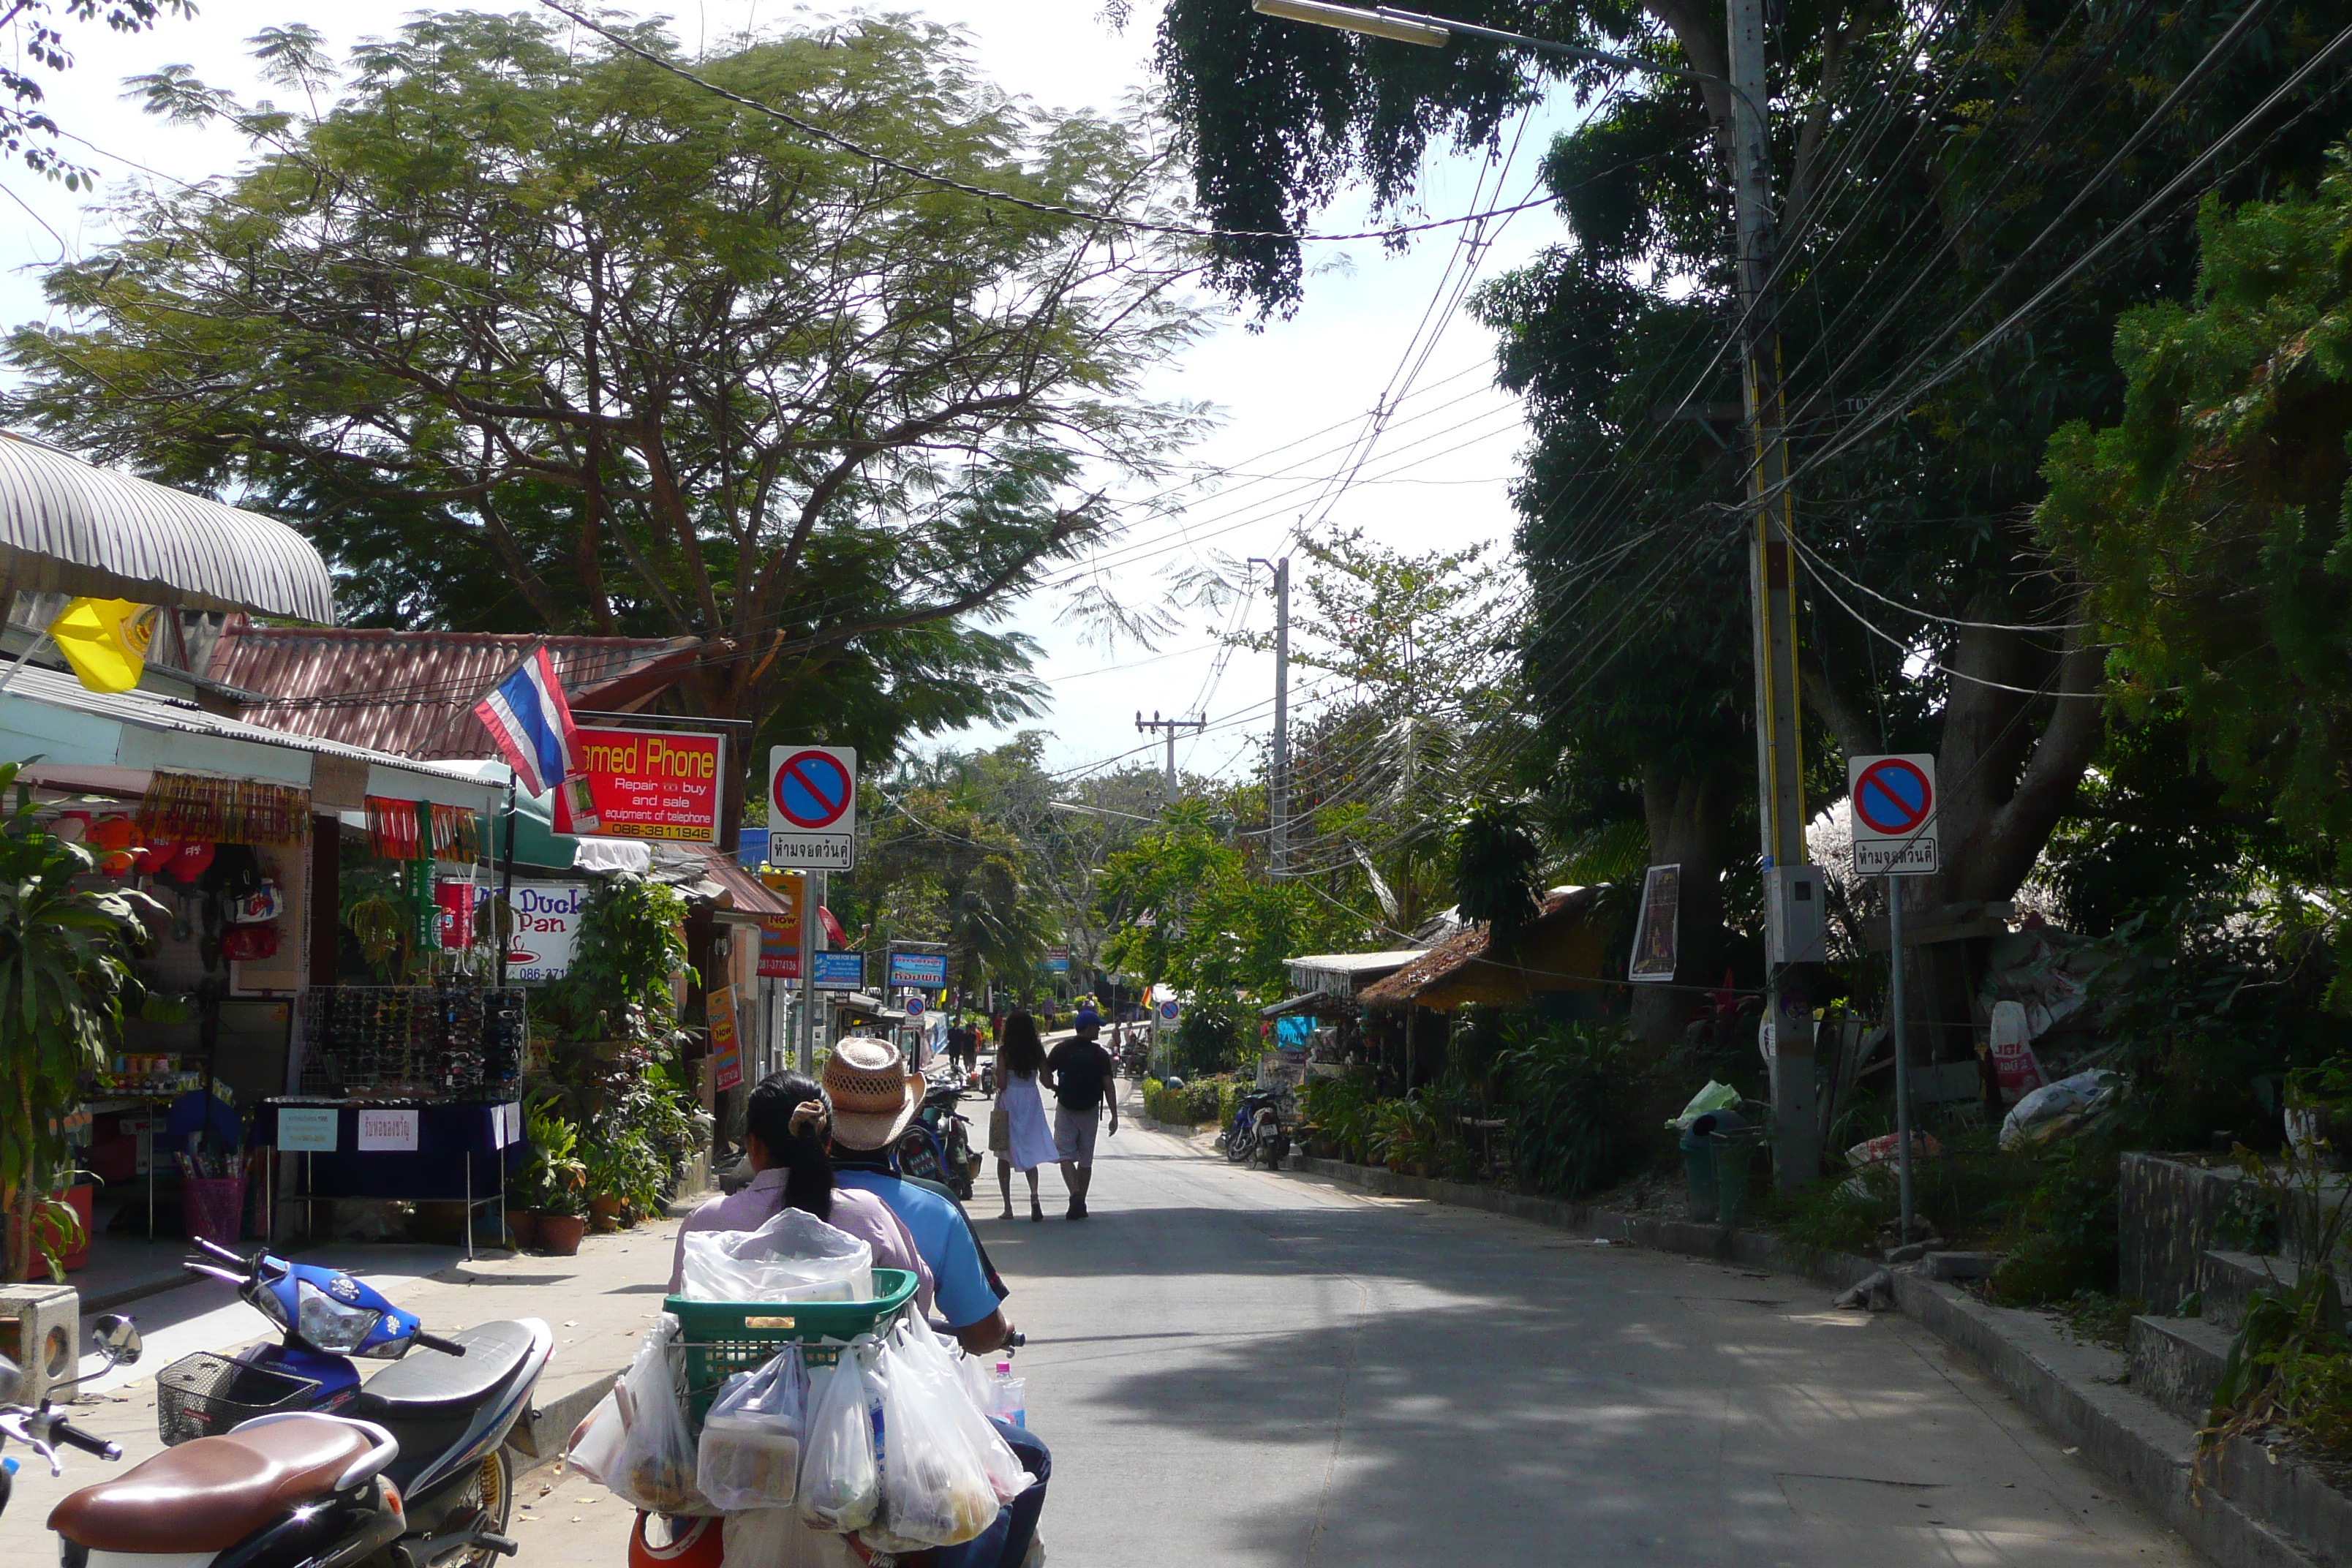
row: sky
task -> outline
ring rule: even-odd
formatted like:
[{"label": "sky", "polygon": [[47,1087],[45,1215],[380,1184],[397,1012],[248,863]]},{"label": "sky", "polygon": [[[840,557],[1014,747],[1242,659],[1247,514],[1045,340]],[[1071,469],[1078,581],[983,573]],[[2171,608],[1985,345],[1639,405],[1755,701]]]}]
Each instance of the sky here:
[{"label": "sky", "polygon": [[[1507,494],[1527,434],[1515,399],[1493,386],[1491,335],[1458,306],[1464,287],[1521,266],[1562,233],[1555,213],[1540,207],[1471,229],[1435,230],[1399,255],[1374,240],[1309,246],[1306,299],[1294,315],[1250,331],[1237,310],[1145,384],[1149,394],[1211,404],[1218,428],[1183,457],[1191,480],[1179,512],[1140,523],[1102,545],[1090,569],[1130,603],[1164,603],[1174,574],[1213,557],[1278,556],[1300,522],[1356,529],[1396,549],[1420,552],[1485,540],[1505,554],[1514,522]],[[287,94],[256,80],[243,42],[267,26],[305,20],[327,34],[334,52],[395,29],[413,5],[359,0],[327,6],[291,0],[200,0],[200,16],[129,37],[74,26],[75,68],[51,79],[48,109],[70,135],[61,151],[100,174],[99,193],[73,193],[9,165],[0,185],[0,322],[53,319],[38,286],[43,268],[102,245],[111,230],[102,202],[124,184],[197,179],[236,169],[247,148],[229,132],[163,125],[121,99],[121,79],[178,63],[244,99]],[[1017,727],[1048,730],[1047,766],[1076,772],[1157,744],[1135,731],[1136,711],[1207,718],[1210,727],[1178,742],[1180,767],[1234,777],[1250,770],[1271,724],[1272,656],[1219,649],[1218,633],[1267,627],[1272,599],[1262,570],[1256,593],[1219,614],[1190,609],[1155,647],[1091,645],[1069,622],[1055,593],[1024,602],[1004,624],[1037,638],[1049,711]],[[1109,110],[1150,82],[1153,7],[1142,5],[1124,33],[1102,21],[1099,0],[936,0],[891,5],[959,26],[971,37],[979,67],[1006,89],[1053,107]],[[1568,117],[1563,104],[1528,116],[1510,160],[1443,153],[1425,170],[1420,217],[1448,217],[1528,200],[1539,155]],[[707,0],[696,5],[635,7],[671,17],[680,38],[710,42],[797,14],[769,0]],[[1320,230],[1347,233],[1366,224],[1360,198],[1335,205]],[[1294,720],[1318,699],[1318,686],[1294,671]],[[1004,732],[973,730],[949,739],[956,746],[995,744]]]}]

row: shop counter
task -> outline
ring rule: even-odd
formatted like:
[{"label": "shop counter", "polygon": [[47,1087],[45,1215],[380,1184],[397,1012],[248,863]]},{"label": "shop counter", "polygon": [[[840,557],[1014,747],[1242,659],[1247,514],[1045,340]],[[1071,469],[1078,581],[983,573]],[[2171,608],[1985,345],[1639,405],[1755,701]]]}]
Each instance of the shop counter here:
[{"label": "shop counter", "polygon": [[462,1203],[467,1257],[472,1258],[475,1216],[478,1210],[502,1211],[508,1176],[524,1159],[521,1109],[518,1101],[422,1102],[410,1100],[353,1100],[311,1096],[284,1096],[264,1100],[257,1109],[253,1143],[301,1156],[298,1192],[277,1198],[271,1208],[270,1240],[276,1241],[278,1209],[355,1198]]}]

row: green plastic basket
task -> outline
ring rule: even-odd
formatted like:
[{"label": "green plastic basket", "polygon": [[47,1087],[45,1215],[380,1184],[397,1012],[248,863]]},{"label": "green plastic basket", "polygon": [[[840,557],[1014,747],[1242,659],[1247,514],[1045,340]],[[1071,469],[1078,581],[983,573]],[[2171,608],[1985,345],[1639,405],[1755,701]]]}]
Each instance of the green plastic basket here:
[{"label": "green plastic basket", "polygon": [[765,1365],[787,1342],[800,1343],[804,1366],[829,1366],[838,1360],[839,1344],[824,1345],[822,1341],[844,1342],[877,1330],[912,1303],[918,1279],[911,1271],[877,1268],[872,1273],[880,1298],[873,1300],[773,1303],[717,1302],[667,1296],[663,1310],[679,1319],[680,1386],[687,1396],[690,1421],[698,1431],[714,1394],[729,1376]]}]

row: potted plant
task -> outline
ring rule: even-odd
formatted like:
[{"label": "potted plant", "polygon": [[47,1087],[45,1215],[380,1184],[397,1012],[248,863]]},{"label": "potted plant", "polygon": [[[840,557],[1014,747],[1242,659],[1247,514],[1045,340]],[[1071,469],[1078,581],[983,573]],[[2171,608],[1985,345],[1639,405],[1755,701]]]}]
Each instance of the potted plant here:
[{"label": "potted plant", "polygon": [[[526,1134],[531,1149],[509,1190],[509,1216],[520,1205],[542,1245],[562,1257],[575,1253],[583,1220],[580,1192],[587,1181],[586,1166],[580,1156],[578,1131],[554,1109],[553,1101],[541,1101],[525,1106]],[[568,1234],[568,1245],[559,1245],[558,1237]]]},{"label": "potted plant", "polygon": [[[179,1009],[151,1004],[130,970],[130,955],[145,939],[142,915],[164,916],[162,905],[136,891],[77,889],[73,880],[96,865],[89,849],[49,833],[36,822],[30,789],[18,787],[15,807],[0,822],[0,991],[9,1001],[0,1011],[0,1185],[10,1196],[8,1273],[27,1279],[39,1266],[61,1280],[58,1254],[82,1243],[87,1230],[68,1199],[51,1196],[49,1178],[69,1157],[58,1110],[78,1103],[83,1080],[102,1069],[126,1002],[162,1020]],[[19,764],[0,763],[0,794],[16,784]]]}]

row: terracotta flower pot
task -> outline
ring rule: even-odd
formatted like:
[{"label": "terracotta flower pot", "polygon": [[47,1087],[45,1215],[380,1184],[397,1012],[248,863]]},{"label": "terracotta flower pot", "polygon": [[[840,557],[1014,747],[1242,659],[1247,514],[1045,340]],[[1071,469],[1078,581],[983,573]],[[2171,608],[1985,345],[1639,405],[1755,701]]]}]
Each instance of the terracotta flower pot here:
[{"label": "terracotta flower pot", "polygon": [[589,1218],[595,1232],[599,1234],[612,1233],[620,1228],[622,1200],[613,1196],[597,1196],[590,1199],[588,1205]]},{"label": "terracotta flower pot", "polygon": [[548,1215],[538,1215],[537,1228],[539,1244],[543,1251],[552,1256],[568,1257],[576,1255],[586,1226],[584,1216]]},{"label": "terracotta flower pot", "polygon": [[509,1208],[504,1212],[505,1226],[518,1250],[527,1249],[532,1246],[538,1236],[538,1215],[530,1211]]}]

